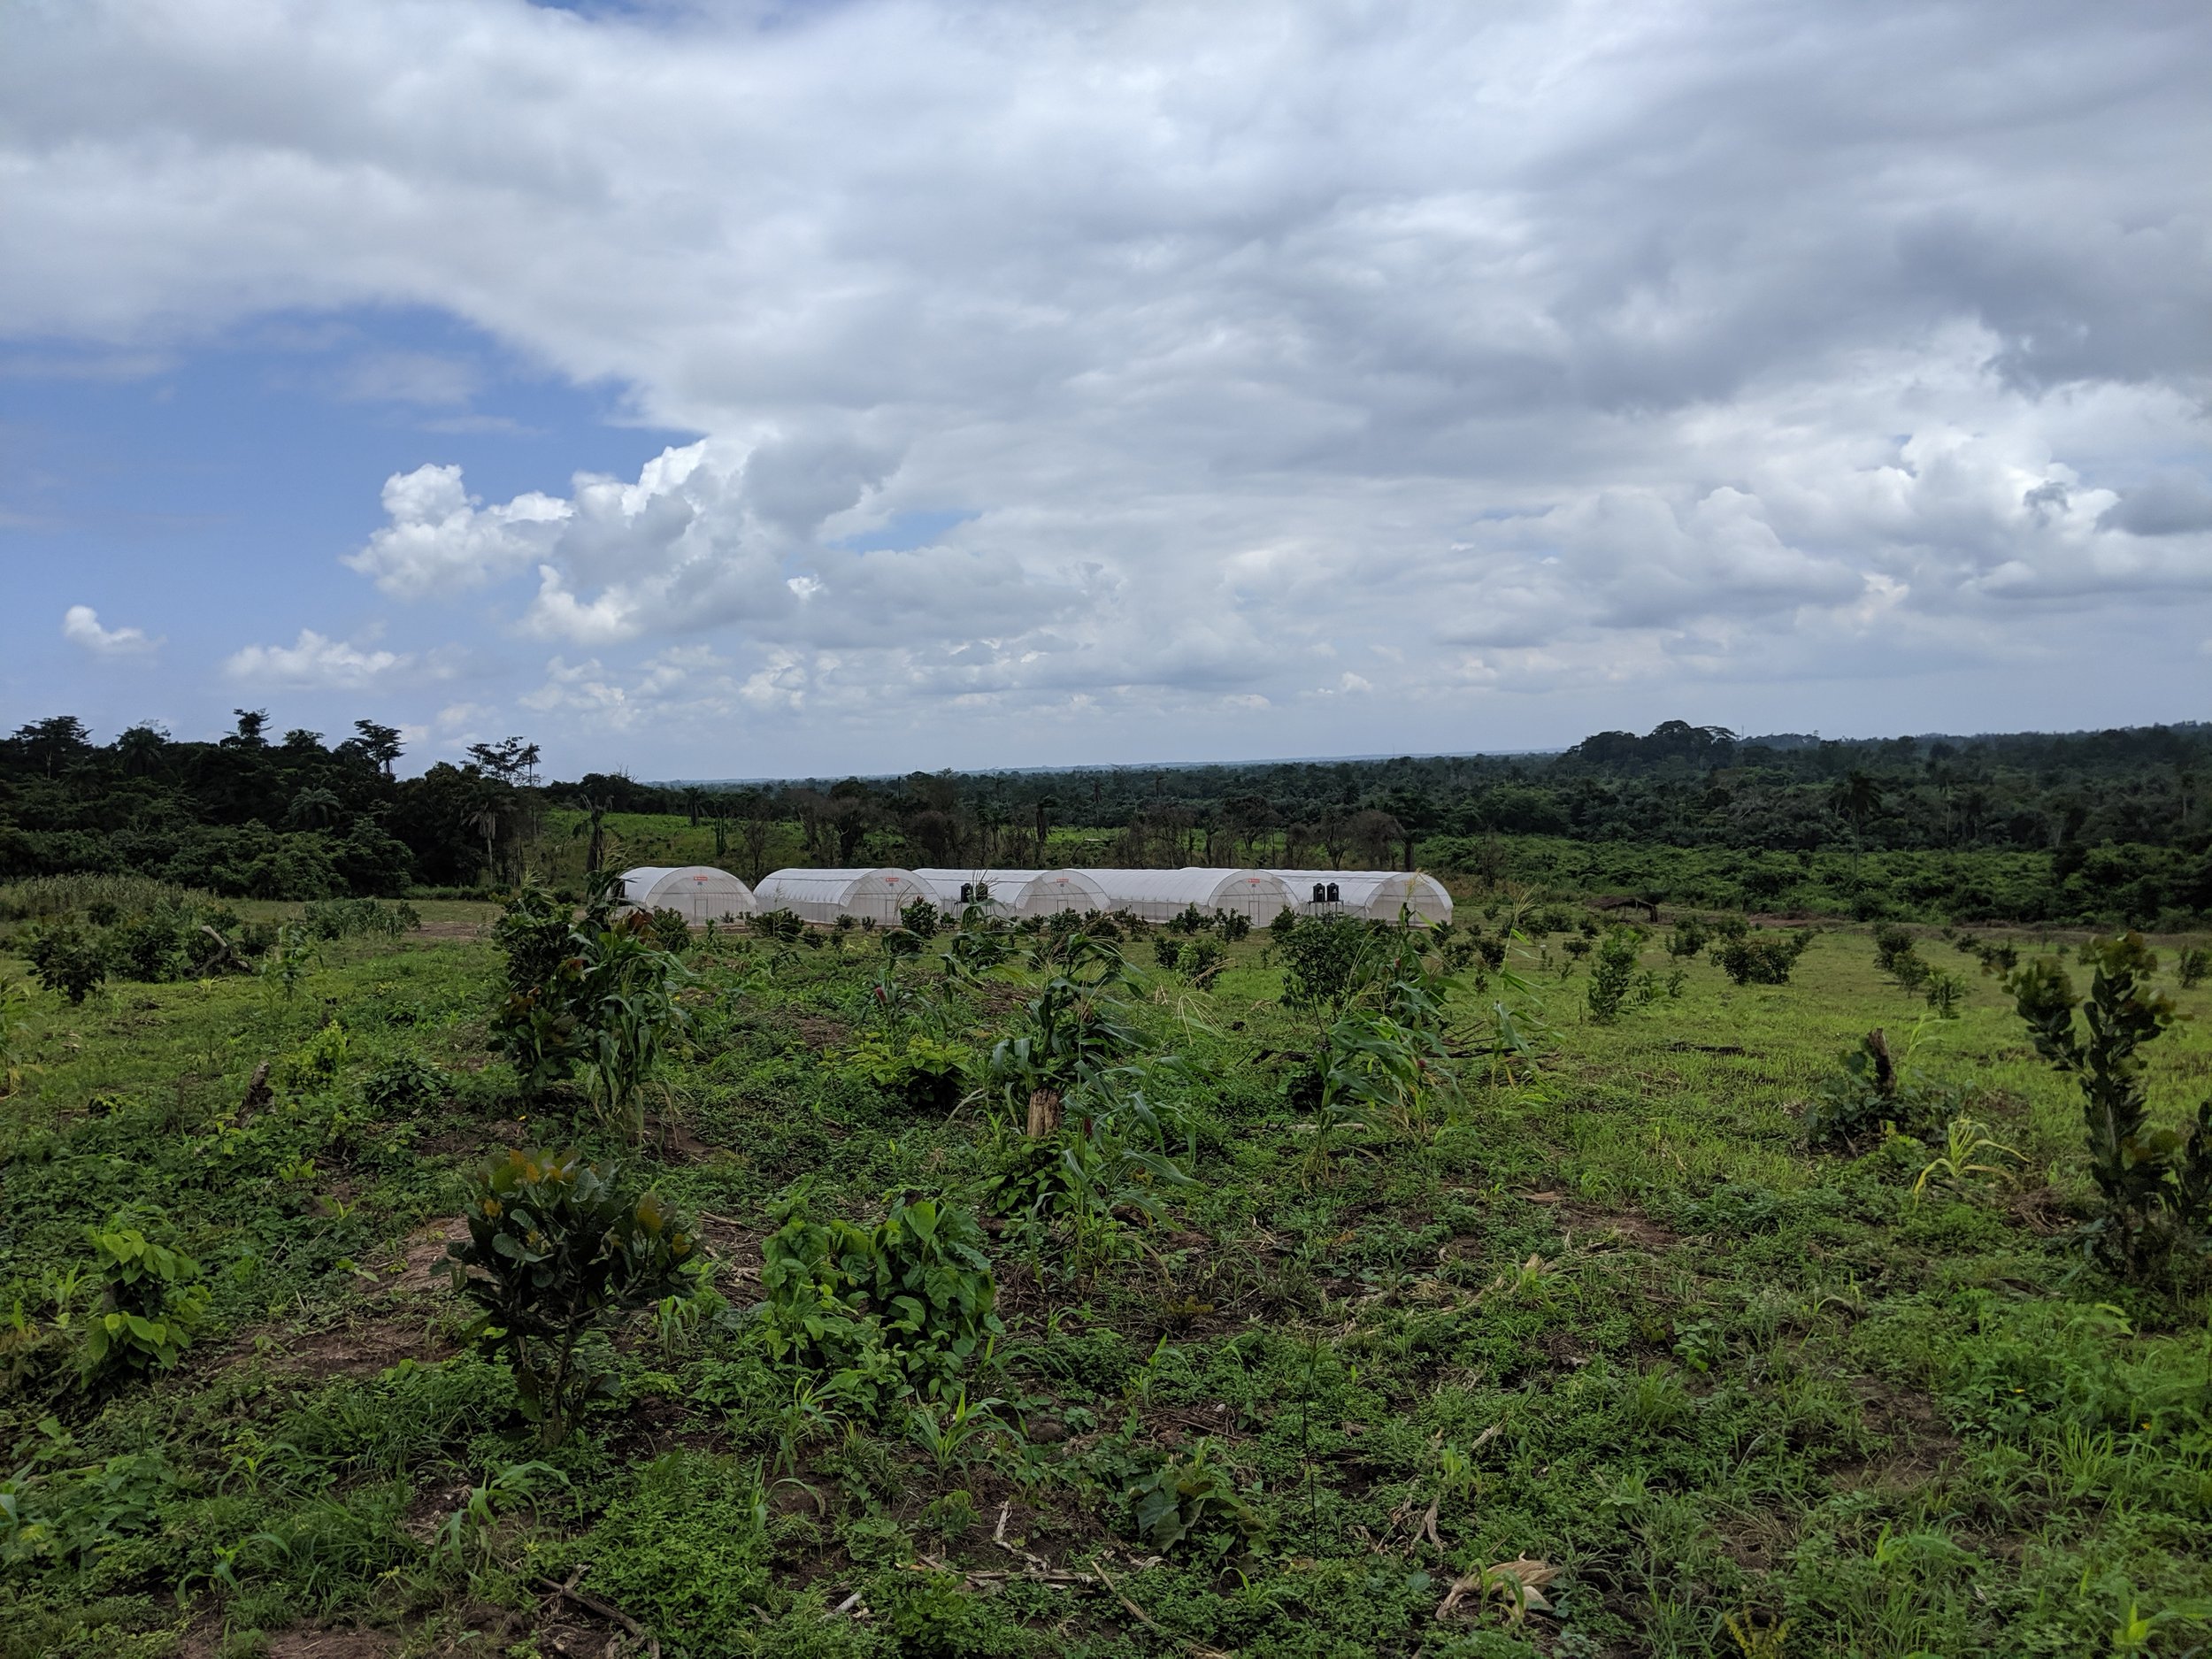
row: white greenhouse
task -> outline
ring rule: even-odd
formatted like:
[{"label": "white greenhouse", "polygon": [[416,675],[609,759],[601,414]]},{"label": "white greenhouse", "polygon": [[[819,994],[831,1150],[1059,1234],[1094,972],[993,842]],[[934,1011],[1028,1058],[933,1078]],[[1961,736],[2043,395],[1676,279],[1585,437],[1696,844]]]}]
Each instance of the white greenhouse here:
[{"label": "white greenhouse", "polygon": [[1435,878],[1417,872],[1364,871],[1277,870],[1271,872],[1287,886],[1293,904],[1302,915],[1348,914],[1395,924],[1403,910],[1409,910],[1415,921],[1423,925],[1448,924],[1453,918],[1453,899]]},{"label": "white greenhouse", "polygon": [[1259,870],[1186,867],[1179,869],[1091,869],[1078,872],[1095,885],[1110,910],[1126,910],[1148,921],[1165,922],[1194,907],[1204,915],[1230,911],[1242,915],[1256,926],[1264,926],[1293,902],[1291,891],[1277,874]]},{"label": "white greenhouse", "polygon": [[622,878],[621,909],[675,910],[695,927],[714,923],[732,923],[755,912],[755,895],[739,878],[718,869],[703,866],[641,867],[627,871]]},{"label": "white greenhouse", "polygon": [[1093,913],[1116,909],[1091,871],[1062,869],[1039,873],[1030,884],[1024,898],[1022,914],[1048,918],[1064,912]]},{"label": "white greenhouse", "polygon": [[1088,872],[1069,869],[1053,871],[923,869],[914,872],[932,890],[933,902],[945,912],[956,918],[971,904],[981,902],[992,912],[1005,918],[1045,918],[1068,911],[1093,913],[1115,908]]},{"label": "white greenhouse", "polygon": [[912,872],[927,890],[932,902],[944,913],[956,918],[972,905],[981,905],[989,913],[1004,918],[1024,915],[1023,898],[1041,872],[1029,870],[919,868]]},{"label": "white greenhouse", "polygon": [[915,872],[897,867],[866,869],[795,868],[780,870],[766,876],[755,890],[756,907],[761,911],[785,910],[812,924],[833,925],[841,914],[883,926],[895,926],[901,908],[918,898],[936,902],[930,888]]}]

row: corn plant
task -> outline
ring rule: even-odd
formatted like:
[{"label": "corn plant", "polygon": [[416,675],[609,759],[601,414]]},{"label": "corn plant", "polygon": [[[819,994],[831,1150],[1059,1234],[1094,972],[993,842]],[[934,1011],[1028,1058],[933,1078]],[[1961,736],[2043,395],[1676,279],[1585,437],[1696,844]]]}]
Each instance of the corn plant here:
[{"label": "corn plant", "polygon": [[1058,1129],[1068,1093],[1123,1063],[1144,1047],[1142,1034],[1129,1022],[1120,995],[1133,987],[1134,981],[1121,951],[1110,941],[1083,933],[1041,936],[1031,948],[1027,963],[1044,976],[1020,1010],[1015,1032],[995,1044],[986,1066],[987,1078],[1010,1112],[1024,1124],[1025,1133],[1041,1139]]},{"label": "corn plant", "polygon": [[603,931],[587,945],[572,1001],[587,1034],[584,1064],[593,1099],[608,1121],[622,1125],[634,1140],[642,1137],[645,1094],[660,1065],[668,1037],[683,1025],[683,1013],[673,995],[686,974],[678,960],[657,943],[649,920],[640,911]]},{"label": "corn plant", "polygon": [[599,1381],[581,1361],[579,1344],[614,1313],[641,1308],[682,1287],[696,1242],[650,1192],[634,1199],[621,1194],[617,1169],[588,1163],[574,1151],[514,1151],[491,1160],[475,1176],[465,1219],[471,1237],[449,1248],[455,1288],[483,1310],[468,1333],[482,1352],[512,1369],[524,1411],[549,1445],[564,1439]]},{"label": "corn plant", "polygon": [[964,1384],[941,1406],[918,1403],[908,1413],[908,1437],[931,1456],[941,1474],[949,1472],[953,1466],[971,1462],[972,1450],[988,1438],[1005,1432],[1005,1426],[994,1409],[1005,1402],[995,1397],[971,1402]]},{"label": "corn plant", "polygon": [[549,1485],[571,1486],[567,1475],[547,1463],[534,1461],[504,1465],[470,1488],[465,1498],[440,1528],[432,1548],[434,1556],[455,1569],[472,1573],[491,1564],[493,1537],[503,1514],[526,1506],[534,1514],[540,1492]]},{"label": "corn plant", "polygon": [[1988,1126],[1963,1114],[1952,1118],[1946,1129],[1946,1151],[1923,1167],[1912,1190],[1916,1203],[1920,1201],[1932,1183],[1939,1182],[1955,1187],[1969,1187],[1976,1178],[1999,1179],[2010,1172],[2004,1164],[1987,1161],[1993,1158],[2009,1158],[2016,1164],[2024,1162],[2024,1154],[1991,1138]]},{"label": "corn plant", "polygon": [[279,925],[273,947],[264,958],[257,971],[271,998],[288,1003],[295,1000],[300,988],[305,984],[320,952],[310,930],[299,924],[288,922]]}]

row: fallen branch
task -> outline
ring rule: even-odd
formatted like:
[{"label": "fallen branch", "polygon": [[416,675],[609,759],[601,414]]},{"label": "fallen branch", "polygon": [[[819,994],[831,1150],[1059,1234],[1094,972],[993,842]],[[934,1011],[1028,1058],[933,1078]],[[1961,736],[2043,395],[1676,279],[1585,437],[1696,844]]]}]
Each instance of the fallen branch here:
[{"label": "fallen branch", "polygon": [[551,1593],[615,1624],[634,1638],[645,1643],[649,1659],[660,1659],[660,1647],[657,1638],[634,1619],[610,1605],[575,1588],[575,1578],[565,1584],[557,1584],[549,1578],[540,1580],[541,1584]]}]

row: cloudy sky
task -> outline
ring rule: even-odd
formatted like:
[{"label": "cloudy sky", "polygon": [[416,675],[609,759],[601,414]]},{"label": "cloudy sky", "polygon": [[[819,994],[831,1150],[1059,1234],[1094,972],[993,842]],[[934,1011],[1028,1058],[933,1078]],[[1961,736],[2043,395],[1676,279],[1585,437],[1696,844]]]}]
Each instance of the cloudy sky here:
[{"label": "cloudy sky", "polygon": [[758,4],[547,7],[510,0],[9,0],[0,38],[0,721],[77,711],[104,734],[141,718],[205,736],[242,703],[325,731],[369,715],[408,728],[417,764],[508,732],[537,736],[556,768],[688,776],[1540,747],[1668,718],[1833,733],[2078,726],[2212,716],[2212,12],[2201,2],[1566,4]]}]

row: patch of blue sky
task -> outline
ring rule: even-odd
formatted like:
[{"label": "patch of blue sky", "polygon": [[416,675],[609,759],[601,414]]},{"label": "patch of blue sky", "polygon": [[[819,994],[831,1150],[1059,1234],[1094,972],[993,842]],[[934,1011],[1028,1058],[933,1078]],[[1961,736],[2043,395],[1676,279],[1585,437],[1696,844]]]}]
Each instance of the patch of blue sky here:
[{"label": "patch of blue sky", "polygon": [[949,509],[945,510],[916,510],[895,513],[881,526],[837,539],[834,545],[852,552],[904,551],[933,545],[956,526],[980,516],[976,511]]},{"label": "patch of blue sky", "polygon": [[51,676],[81,684],[82,668],[58,634],[65,609],[88,603],[108,626],[132,626],[165,638],[166,681],[211,685],[221,660],[247,642],[289,640],[303,624],[335,638],[374,630],[388,603],[339,560],[386,521],[379,495],[387,477],[429,463],[461,465],[470,493],[496,502],[533,488],[565,495],[577,471],[634,475],[646,459],[698,435],[634,424],[622,387],[573,384],[518,357],[482,331],[429,309],[363,309],[261,318],[217,339],[121,350],[29,340],[0,343],[0,568],[5,569],[9,603],[0,609],[0,693],[13,709]]}]

